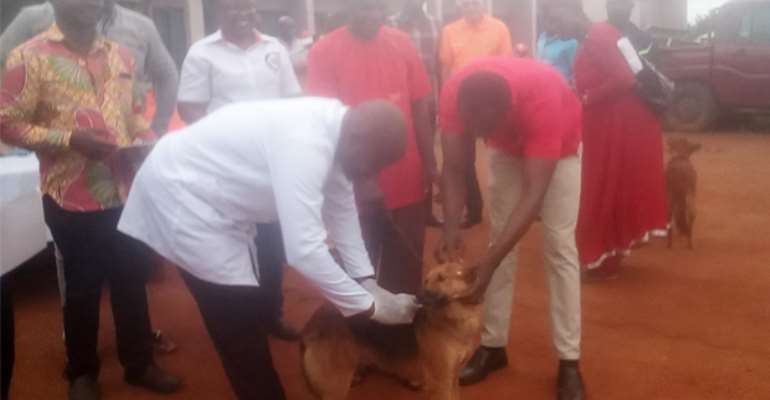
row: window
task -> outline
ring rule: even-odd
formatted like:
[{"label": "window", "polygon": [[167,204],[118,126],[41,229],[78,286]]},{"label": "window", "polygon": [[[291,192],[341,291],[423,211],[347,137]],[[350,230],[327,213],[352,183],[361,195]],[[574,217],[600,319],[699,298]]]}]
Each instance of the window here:
[{"label": "window", "polygon": [[767,6],[763,6],[753,11],[752,15],[751,28],[751,39],[753,42],[766,43],[770,43],[770,7]]}]

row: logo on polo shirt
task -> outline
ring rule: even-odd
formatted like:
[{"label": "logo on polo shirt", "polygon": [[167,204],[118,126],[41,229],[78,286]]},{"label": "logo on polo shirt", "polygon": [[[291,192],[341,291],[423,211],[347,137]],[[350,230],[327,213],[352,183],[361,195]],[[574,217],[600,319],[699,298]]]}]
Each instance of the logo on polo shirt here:
[{"label": "logo on polo shirt", "polygon": [[277,72],[279,71],[281,62],[280,61],[280,53],[278,52],[270,52],[265,55],[265,62],[268,67],[274,71]]}]

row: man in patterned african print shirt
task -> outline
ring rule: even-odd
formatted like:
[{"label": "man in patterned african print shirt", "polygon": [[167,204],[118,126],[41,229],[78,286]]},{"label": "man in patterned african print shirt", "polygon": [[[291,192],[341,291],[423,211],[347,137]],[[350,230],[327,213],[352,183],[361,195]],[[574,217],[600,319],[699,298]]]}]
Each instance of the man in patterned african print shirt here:
[{"label": "man in patterned african print shirt", "polygon": [[148,124],[135,106],[133,91],[134,66],[130,52],[97,33],[96,26],[104,12],[103,0],[53,0],[57,22],[48,30],[14,50],[7,60],[0,98],[0,138],[7,143],[32,150],[39,158],[45,220],[63,256],[66,282],[64,320],[71,399],[99,399],[99,392],[96,380],[99,367],[97,348],[100,289],[105,280],[110,286],[119,357],[125,369],[127,383],[163,393],[177,391],[179,380],[155,366],[152,355],[152,342],[145,289],[145,268],[149,263],[149,252],[132,239],[119,233],[116,228],[133,173],[132,164],[121,147],[129,146],[139,140],[152,140],[153,136]]}]

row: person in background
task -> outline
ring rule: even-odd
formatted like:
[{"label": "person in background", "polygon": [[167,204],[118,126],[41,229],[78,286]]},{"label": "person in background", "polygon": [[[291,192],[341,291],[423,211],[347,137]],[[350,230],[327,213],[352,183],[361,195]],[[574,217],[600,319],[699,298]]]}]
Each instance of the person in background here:
[{"label": "person in background", "polygon": [[[178,74],[176,65],[162,41],[154,22],[147,17],[117,4],[114,0],[105,0],[105,13],[98,29],[110,39],[132,51],[136,70],[135,85],[133,89],[142,99],[141,106],[146,109],[147,105],[145,101],[146,97],[152,97],[155,105],[151,128],[158,134],[165,134],[175,109]],[[11,50],[37,35],[49,29],[54,21],[54,9],[49,1],[42,4],[26,7],[22,10],[0,36],[0,71]],[[155,350],[161,353],[173,352],[178,346],[158,329],[153,334]],[[55,252],[62,304],[64,303],[65,283],[62,272],[63,268],[59,250],[55,247]]]},{"label": "person in background", "polygon": [[298,78],[302,83],[307,67],[307,59],[309,51],[313,43],[313,37],[300,37],[298,34],[295,20],[291,17],[287,16],[283,16],[278,19],[279,29],[279,33],[278,38],[288,51],[293,67]]},{"label": "person in background", "polygon": [[[100,23],[99,29],[110,39],[132,51],[136,68],[136,86],[134,90],[139,91],[143,88],[152,89],[155,93],[157,106],[151,126],[157,134],[165,133],[176,104],[178,73],[175,63],[164,44],[153,21],[144,15],[116,4],[115,0],[105,0],[105,17]],[[54,9],[49,1],[42,4],[26,7],[22,10],[0,36],[0,65],[4,64],[9,53],[16,47],[49,28],[54,21]],[[146,95],[147,90],[140,92],[141,97]],[[152,85],[144,85],[147,81]]]},{"label": "person in background", "polygon": [[[178,96],[178,107],[180,115],[187,124],[192,124],[227,104],[245,101],[283,98],[301,94],[301,89],[287,50],[276,38],[263,34],[256,29],[258,16],[255,0],[218,0],[220,30],[194,44],[189,51],[183,63]],[[264,221],[259,225],[256,239],[262,285],[260,291],[263,298],[258,304],[261,313],[268,321],[270,333],[285,340],[294,340],[298,338],[297,330],[285,323],[282,317],[283,303],[282,281],[285,259],[280,226],[276,221],[269,223]]]},{"label": "person in background", "polygon": [[[289,265],[318,287],[326,299],[344,316],[387,324],[409,324],[418,308],[414,296],[391,294],[378,286],[361,237],[353,191],[353,181],[370,177],[401,157],[406,147],[406,125],[399,109],[384,101],[370,102],[350,109],[334,99],[297,98],[246,102],[224,106],[178,134],[168,135],[158,142],[138,172],[119,225],[119,230],[144,242],[181,269],[182,276],[196,302],[237,400],[284,400],[285,395],[271,358],[265,323],[253,309],[263,300],[259,288],[271,283],[261,280],[253,239],[257,223],[281,220]],[[328,249],[331,243],[344,261],[344,269],[337,264]]]},{"label": "person in background", "polygon": [[119,149],[138,140],[154,140],[154,134],[136,106],[139,100],[133,90],[135,72],[131,52],[100,34],[97,27],[103,16],[105,6],[103,0],[53,0],[55,22],[48,30],[13,50],[8,57],[3,78],[3,96],[0,102],[0,137],[8,143],[35,151],[40,162],[41,187],[45,220],[62,255],[66,282],[63,312],[67,361],[67,376],[70,382],[69,399],[74,400],[91,400],[100,398],[97,378],[99,371],[97,344],[101,287],[105,281],[109,284],[119,357],[124,367],[124,378],[127,383],[161,393],[174,393],[182,385],[179,379],[159,368],[153,361],[152,342],[145,286],[150,257],[141,244],[118,232],[116,228],[133,173],[132,164]]},{"label": "person in background", "polygon": [[578,42],[573,38],[563,38],[559,36],[558,23],[552,12],[551,3],[558,0],[551,0],[540,3],[541,17],[543,29],[542,33],[538,36],[536,55],[538,59],[556,68],[569,83],[574,86],[574,61],[578,46]]},{"label": "person in background", "polygon": [[[482,58],[497,56],[513,56],[513,51],[511,34],[504,22],[491,16],[486,13],[484,2],[480,0],[458,0],[457,3],[462,13],[462,18],[445,26],[442,31],[440,49],[440,61],[442,65],[442,75],[444,83],[455,73],[470,63]],[[475,166],[476,150],[475,143],[471,143],[470,147],[466,149],[470,155],[464,158],[469,162],[469,167],[465,169],[467,173],[467,184],[466,214],[463,224],[463,228],[469,228],[482,222],[483,203]]]},{"label": "person in background", "polygon": [[311,49],[308,66],[306,89],[309,94],[342,99],[345,104],[355,106],[369,100],[384,99],[396,105],[405,116],[409,133],[406,153],[398,162],[384,170],[377,179],[377,183],[361,184],[356,186],[361,223],[367,248],[378,271],[378,282],[389,291],[416,294],[422,284],[422,259],[425,235],[425,210],[424,203],[426,182],[431,182],[437,174],[429,109],[432,92],[429,79],[417,50],[407,34],[384,25],[386,17],[384,0],[347,0],[348,24],[326,35]]},{"label": "person in background", "polygon": [[634,0],[608,0],[606,3],[606,9],[608,17],[608,22],[614,26],[626,37],[630,40],[636,51],[642,54],[647,54],[653,49],[654,43],[654,39],[652,35],[642,30],[633,23],[631,19],[635,5]]},{"label": "person in background", "polygon": [[554,346],[560,359],[557,386],[557,400],[584,400],[584,390],[579,364],[581,349],[581,301],[580,268],[575,241],[575,227],[577,223],[581,182],[580,144],[581,140],[581,109],[579,101],[565,80],[552,68],[531,59],[501,57],[479,60],[457,73],[445,85],[442,93],[440,117],[444,155],[445,229],[437,254],[440,261],[456,259],[461,248],[460,224],[465,188],[464,170],[468,165],[464,149],[479,137],[487,141],[490,178],[488,196],[492,229],[489,251],[470,267],[476,271],[477,278],[467,296],[470,302],[484,301],[484,315],[481,345],[460,374],[460,384],[480,383],[491,372],[507,366],[506,347],[508,343],[517,257],[514,249],[539,216],[543,226],[544,251],[550,294],[550,311]]},{"label": "person in background", "polygon": [[660,121],[654,112],[635,92],[636,78],[618,46],[624,34],[611,23],[605,22],[592,25],[584,14],[581,5],[559,5],[557,13],[563,36],[577,38],[582,42],[574,63],[576,87],[584,108],[583,130],[584,134],[583,172],[583,186],[577,240],[582,265],[590,278],[607,278],[619,273],[622,259],[634,247],[659,233],[664,235],[668,222],[664,177],[663,142]]},{"label": "person in background", "polygon": [[0,400],[8,400],[15,362],[15,320],[12,288],[12,284],[8,273],[4,273],[0,278],[0,380]]},{"label": "person in background", "polygon": [[[439,31],[439,22],[426,11],[426,0],[408,0],[404,5],[402,12],[390,18],[390,24],[408,34],[419,51],[422,62],[434,88],[438,88],[440,84],[438,53]],[[427,225],[437,227],[441,225],[433,213],[433,186],[438,180],[437,174],[432,181],[426,181],[426,200],[425,198]],[[430,117],[432,124],[432,132],[436,131],[437,113],[437,94],[435,90],[430,105]]]}]

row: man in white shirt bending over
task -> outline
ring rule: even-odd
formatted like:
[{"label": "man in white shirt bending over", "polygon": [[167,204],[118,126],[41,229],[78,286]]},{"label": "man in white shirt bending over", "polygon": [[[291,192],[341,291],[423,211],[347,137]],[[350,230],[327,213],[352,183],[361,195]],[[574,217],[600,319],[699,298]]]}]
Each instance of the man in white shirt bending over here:
[{"label": "man in white shirt bending over", "polygon": [[[257,11],[256,0],[217,0],[220,30],[194,44],[183,62],[178,98],[180,116],[189,124],[226,105],[236,102],[284,98],[300,94],[301,90],[288,52],[278,39],[262,34],[255,29],[257,24]],[[285,261],[280,225],[274,221],[266,221],[258,226],[257,249],[263,285],[258,312],[265,316],[270,334],[286,340],[292,340],[298,337],[297,331],[282,320],[282,294],[283,266]],[[282,134],[277,130],[272,134]]]},{"label": "man in white shirt bending over", "polygon": [[[400,159],[405,151],[407,130],[400,110],[384,101],[368,102],[351,109],[334,99],[301,98],[233,104],[224,107],[178,133],[166,136],[158,142],[138,172],[117,229],[141,241],[181,268],[182,275],[196,301],[238,400],[284,400],[284,392],[272,365],[264,324],[254,309],[259,298],[260,277],[253,241],[257,223],[280,220],[288,263],[321,289],[321,293],[345,316],[363,315],[385,324],[410,323],[417,308],[413,295],[393,295],[376,285],[373,268],[363,244],[353,191],[353,181],[375,177],[386,166]],[[335,263],[329,251],[327,240],[339,251],[344,269]]]}]

